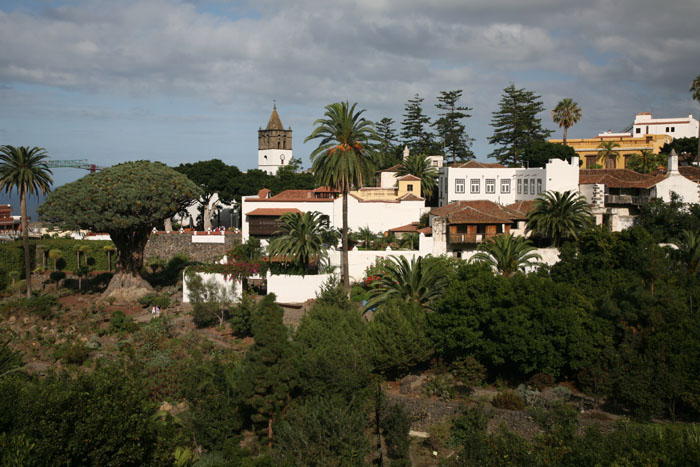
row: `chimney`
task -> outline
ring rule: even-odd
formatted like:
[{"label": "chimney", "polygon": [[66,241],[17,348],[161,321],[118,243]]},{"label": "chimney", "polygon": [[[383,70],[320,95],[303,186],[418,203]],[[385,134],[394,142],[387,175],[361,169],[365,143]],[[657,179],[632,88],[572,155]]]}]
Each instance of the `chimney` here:
[{"label": "chimney", "polygon": [[668,157],[667,166],[667,174],[677,174],[679,173],[678,166],[678,156],[674,148],[669,155]]}]

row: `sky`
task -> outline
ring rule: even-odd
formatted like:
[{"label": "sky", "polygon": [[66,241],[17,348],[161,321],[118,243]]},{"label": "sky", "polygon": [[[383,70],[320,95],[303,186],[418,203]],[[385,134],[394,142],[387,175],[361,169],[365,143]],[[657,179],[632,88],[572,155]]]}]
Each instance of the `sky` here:
[{"label": "sky", "polygon": [[[473,108],[465,122],[478,160],[489,161],[492,112],[496,111],[504,88],[512,84],[539,94],[547,111],[540,115],[545,126],[561,134],[548,113],[562,97],[572,97],[582,109],[583,119],[569,130],[569,138],[592,137],[605,130],[622,131],[631,124],[637,112],[652,112],[655,117],[700,116],[700,104],[691,100],[688,86],[700,72],[700,0],[423,0],[293,1],[103,0],[0,0],[0,144],[44,147],[52,159],[85,159],[102,167],[144,158],[172,165],[216,158],[245,170],[257,166],[257,129],[266,125],[275,101],[283,124],[293,129],[293,152],[307,167],[315,142],[303,143],[327,104],[346,100],[358,103],[371,121],[392,117],[399,127],[406,102],[416,94],[424,98],[424,111],[434,119],[436,98],[441,91],[463,89],[462,104]],[[76,169],[54,169],[55,187],[87,174]],[[3,193],[0,203],[11,201]]]}]

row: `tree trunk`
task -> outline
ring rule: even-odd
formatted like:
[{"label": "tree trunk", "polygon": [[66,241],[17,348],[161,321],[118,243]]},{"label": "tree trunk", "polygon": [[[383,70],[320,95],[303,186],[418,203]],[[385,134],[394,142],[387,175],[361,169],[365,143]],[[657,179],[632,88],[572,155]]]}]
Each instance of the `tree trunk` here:
[{"label": "tree trunk", "polygon": [[211,220],[209,203],[208,200],[205,205],[204,203],[203,218],[203,227],[204,231],[209,231],[211,228]]},{"label": "tree trunk", "polygon": [[268,447],[271,448],[272,446],[272,439],[273,435],[272,426],[273,419],[271,416],[268,420]]},{"label": "tree trunk", "polygon": [[110,273],[112,268],[111,265],[111,251],[109,251],[107,252],[108,258],[108,271],[110,271]]},{"label": "tree trunk", "polygon": [[80,267],[80,251],[78,251],[76,252],[77,256],[77,268],[75,272],[77,272],[77,269],[81,268]]},{"label": "tree trunk", "polygon": [[342,241],[343,255],[342,266],[343,286],[348,294],[350,292],[349,271],[348,235],[348,188],[346,184],[343,188],[342,213]]},{"label": "tree trunk", "polygon": [[31,298],[32,294],[31,273],[31,261],[30,256],[28,222],[26,200],[26,187],[24,183],[20,189],[20,210],[24,252],[26,292],[27,298]]},{"label": "tree trunk", "polygon": [[170,232],[173,230],[172,227],[172,223],[171,218],[166,218],[164,221],[164,227],[166,232]]},{"label": "tree trunk", "polygon": [[133,231],[126,231],[108,232],[117,249],[116,272],[102,296],[103,300],[113,295],[121,303],[128,303],[136,301],[143,296],[153,291],[152,287],[141,276],[141,271],[143,264],[144,249],[149,237],[150,229],[146,226]]},{"label": "tree trunk", "polygon": [[568,128],[565,126],[564,125],[563,141],[563,145],[566,146],[567,144],[567,132]]}]

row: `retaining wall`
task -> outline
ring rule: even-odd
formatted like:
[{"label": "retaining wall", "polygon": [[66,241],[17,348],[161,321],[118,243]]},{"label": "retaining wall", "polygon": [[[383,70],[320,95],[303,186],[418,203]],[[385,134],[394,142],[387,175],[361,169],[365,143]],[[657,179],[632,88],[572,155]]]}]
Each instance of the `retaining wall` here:
[{"label": "retaining wall", "polygon": [[[222,256],[240,242],[240,236],[232,233],[223,235],[216,235],[216,240],[222,243],[193,243],[192,233],[157,233],[151,235],[146,246],[144,253],[144,258],[159,258],[167,261],[178,253],[183,253],[187,255],[189,259],[193,261],[210,262]],[[221,242],[221,237],[225,239]]]}]

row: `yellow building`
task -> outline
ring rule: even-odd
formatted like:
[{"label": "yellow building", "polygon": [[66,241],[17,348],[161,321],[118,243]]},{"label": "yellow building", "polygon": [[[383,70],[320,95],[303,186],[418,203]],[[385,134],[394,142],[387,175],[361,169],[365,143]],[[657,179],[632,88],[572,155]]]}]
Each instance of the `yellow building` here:
[{"label": "yellow building", "polygon": [[[582,162],[581,168],[592,168],[597,164],[605,168],[627,168],[627,161],[629,157],[636,154],[640,154],[641,150],[649,150],[656,154],[660,152],[661,147],[672,141],[672,137],[664,134],[650,135],[649,134],[638,137],[633,137],[631,133],[617,133],[607,132],[599,134],[596,138],[572,139],[567,139],[567,145],[572,147],[579,156]],[[617,158],[610,158],[605,161],[598,161],[598,155],[601,150],[599,147],[602,143],[610,141],[615,142],[618,146],[613,149],[618,153]],[[562,139],[552,139],[548,142],[555,143],[562,143]]]}]

